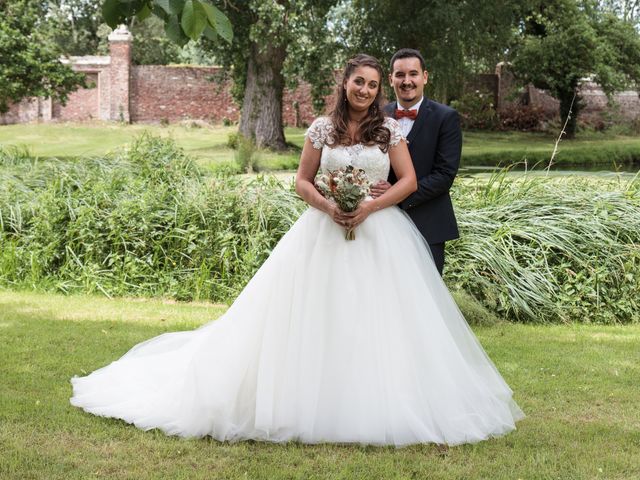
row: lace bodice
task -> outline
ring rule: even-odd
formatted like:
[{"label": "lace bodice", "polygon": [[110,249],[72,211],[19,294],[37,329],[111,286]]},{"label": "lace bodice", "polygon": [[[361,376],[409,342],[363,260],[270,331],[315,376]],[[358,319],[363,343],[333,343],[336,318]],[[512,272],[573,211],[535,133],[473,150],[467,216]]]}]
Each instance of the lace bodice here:
[{"label": "lace bodice", "polygon": [[[328,117],[320,117],[315,120],[306,133],[314,148],[322,150],[320,167],[321,171],[326,172],[350,165],[363,169],[372,183],[387,179],[390,167],[389,153],[383,153],[378,146],[367,146],[360,144],[349,146],[328,147],[327,143],[333,130],[333,125]],[[395,146],[403,139],[400,127],[397,121],[391,118],[386,118],[384,124],[391,132],[390,145]]]}]

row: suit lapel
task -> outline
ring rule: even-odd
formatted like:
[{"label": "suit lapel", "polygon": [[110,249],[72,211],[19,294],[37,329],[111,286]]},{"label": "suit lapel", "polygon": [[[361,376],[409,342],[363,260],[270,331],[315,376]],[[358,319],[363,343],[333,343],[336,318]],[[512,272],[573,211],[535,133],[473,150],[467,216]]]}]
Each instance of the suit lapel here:
[{"label": "suit lapel", "polygon": [[418,115],[407,137],[408,144],[411,144],[419,131],[425,123],[428,115],[431,109],[431,107],[428,99],[425,97],[422,103],[418,112]]}]

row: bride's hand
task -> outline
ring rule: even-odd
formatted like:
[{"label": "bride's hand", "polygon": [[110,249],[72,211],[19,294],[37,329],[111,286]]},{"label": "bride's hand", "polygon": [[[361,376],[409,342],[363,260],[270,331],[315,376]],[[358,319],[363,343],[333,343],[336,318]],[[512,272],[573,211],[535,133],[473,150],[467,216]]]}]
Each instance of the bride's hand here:
[{"label": "bride's hand", "polygon": [[331,203],[328,208],[326,212],[332,219],[336,223],[342,227],[348,227],[348,224],[351,219],[346,216],[347,214],[340,209],[335,203]]},{"label": "bride's hand", "polygon": [[375,211],[373,207],[373,202],[369,201],[361,202],[357,209],[353,212],[344,214],[348,219],[347,223],[347,227],[352,229],[356,227],[364,221],[369,215]]}]

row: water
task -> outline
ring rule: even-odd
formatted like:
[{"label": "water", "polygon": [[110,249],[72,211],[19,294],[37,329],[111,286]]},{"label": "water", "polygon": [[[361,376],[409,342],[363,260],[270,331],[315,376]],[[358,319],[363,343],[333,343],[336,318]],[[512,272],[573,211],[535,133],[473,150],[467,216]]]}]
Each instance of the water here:
[{"label": "water", "polygon": [[[640,163],[627,163],[619,165],[569,165],[562,163],[551,166],[549,170],[549,174],[555,176],[574,176],[576,175],[613,177],[618,175],[627,176],[632,176],[637,175],[640,171]],[[483,174],[490,174],[500,170],[505,167],[493,166],[461,166],[457,175],[472,176]],[[511,165],[509,175],[522,175],[525,171],[529,174],[538,175],[547,175],[546,165],[538,165],[534,170],[530,166],[527,169],[523,163]]]}]

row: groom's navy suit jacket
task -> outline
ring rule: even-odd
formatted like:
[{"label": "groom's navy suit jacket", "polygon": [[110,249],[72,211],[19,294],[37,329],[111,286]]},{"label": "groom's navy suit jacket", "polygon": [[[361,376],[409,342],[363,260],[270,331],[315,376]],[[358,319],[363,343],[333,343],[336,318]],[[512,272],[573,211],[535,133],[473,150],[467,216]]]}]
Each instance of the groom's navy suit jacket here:
[{"label": "groom's navy suit jacket", "polygon": [[[418,181],[418,189],[399,205],[411,218],[428,243],[435,244],[458,238],[459,234],[449,191],[459,168],[462,144],[462,136],[458,114],[454,109],[430,100],[425,97],[421,105],[411,130],[407,137],[408,146]],[[396,102],[392,102],[383,109],[388,116],[395,118]],[[393,184],[397,180],[392,170],[389,176],[389,182]]]}]

